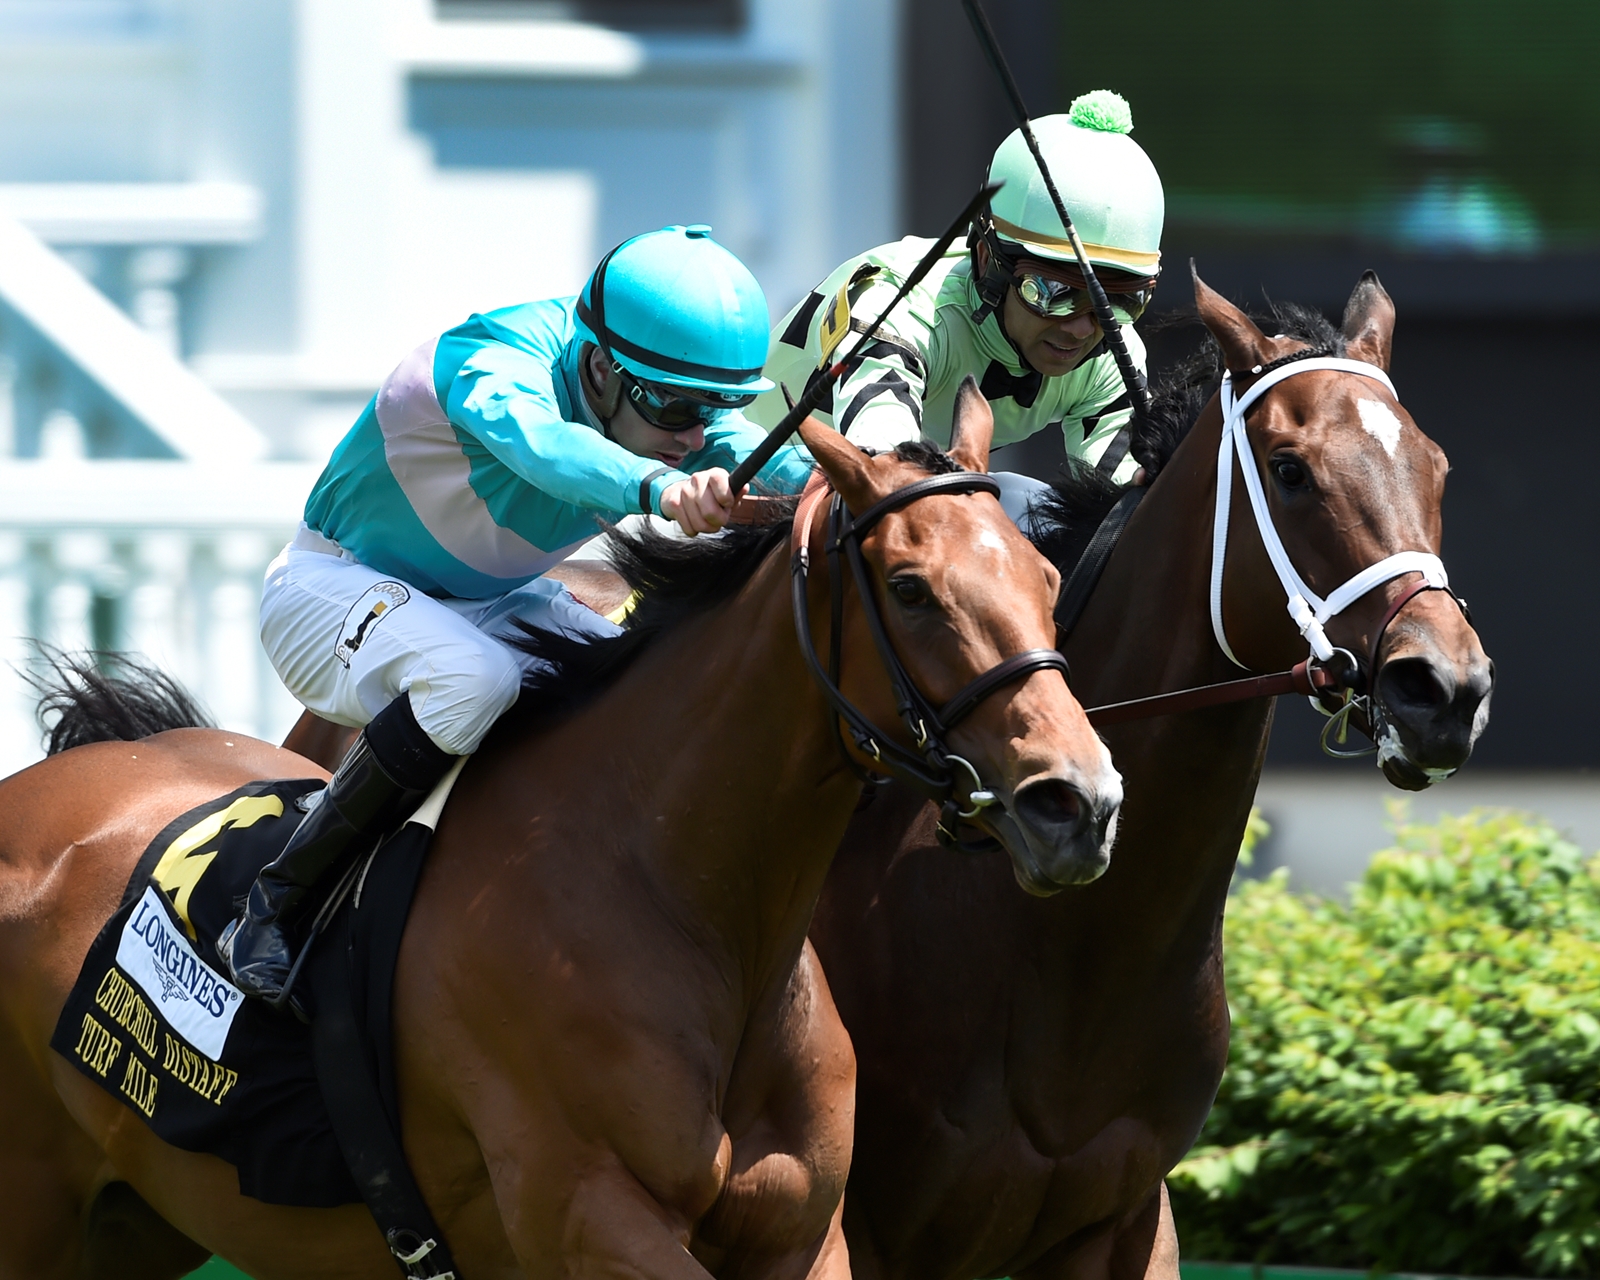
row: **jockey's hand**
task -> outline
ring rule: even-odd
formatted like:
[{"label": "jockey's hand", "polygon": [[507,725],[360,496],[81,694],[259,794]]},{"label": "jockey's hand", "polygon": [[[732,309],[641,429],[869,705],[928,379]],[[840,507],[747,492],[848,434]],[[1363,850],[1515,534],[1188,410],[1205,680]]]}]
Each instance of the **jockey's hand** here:
[{"label": "jockey's hand", "polygon": [[721,468],[712,468],[695,474],[664,489],[659,502],[661,515],[676,521],[685,534],[692,536],[701,533],[715,532],[723,527],[730,519],[736,499],[730,488],[728,472]]}]

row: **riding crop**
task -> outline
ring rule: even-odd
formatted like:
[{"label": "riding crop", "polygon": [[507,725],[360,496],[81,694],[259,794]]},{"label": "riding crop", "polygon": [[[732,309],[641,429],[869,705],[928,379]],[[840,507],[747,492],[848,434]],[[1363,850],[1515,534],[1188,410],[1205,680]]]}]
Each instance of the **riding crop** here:
[{"label": "riding crop", "polygon": [[1108,297],[1092,266],[1032,130],[1029,115],[1019,90],[979,0],[961,0],[983,50],[999,77],[1026,144],[1036,163],[1079,265],[1106,343],[1114,357],[1130,397],[1135,416],[1140,419],[1147,417],[1151,402],[1145,375],[1132,359]]},{"label": "riding crop", "polygon": [[958,236],[964,233],[977,215],[989,202],[1001,184],[987,184],[976,194],[957,218],[918,263],[893,298],[851,348],[850,353],[825,368],[818,377],[813,378],[805,391],[750,455],[729,476],[730,490],[737,495],[795,431],[803,420],[816,410],[832,386],[864,353],[888,315],[926,276]]}]

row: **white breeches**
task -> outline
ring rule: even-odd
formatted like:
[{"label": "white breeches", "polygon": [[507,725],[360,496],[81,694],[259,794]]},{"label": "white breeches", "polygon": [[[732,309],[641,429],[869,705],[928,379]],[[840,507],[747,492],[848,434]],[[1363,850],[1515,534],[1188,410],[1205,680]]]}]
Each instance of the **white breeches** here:
[{"label": "white breeches", "polygon": [[289,690],[306,707],[329,721],[361,728],[396,697],[408,693],[419,724],[444,752],[466,755],[475,750],[496,720],[516,701],[524,672],[539,665],[537,660],[512,649],[495,635],[516,636],[515,619],[542,629],[594,637],[617,635],[620,628],[577,602],[558,581],[538,578],[503,596],[479,600],[435,599],[361,564],[335,544],[305,528],[267,569],[262,599],[261,638],[270,661]]}]

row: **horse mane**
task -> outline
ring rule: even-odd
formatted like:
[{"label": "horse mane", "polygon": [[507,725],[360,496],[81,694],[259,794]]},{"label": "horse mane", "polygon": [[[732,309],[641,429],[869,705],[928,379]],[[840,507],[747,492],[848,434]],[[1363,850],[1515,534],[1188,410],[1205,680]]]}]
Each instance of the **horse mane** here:
[{"label": "horse mane", "polygon": [[[1221,348],[1209,331],[1204,331],[1199,347],[1158,380],[1152,389],[1151,412],[1135,425],[1130,451],[1152,482],[1178,449],[1218,387],[1225,367]],[[1032,509],[1033,540],[1039,551],[1065,572],[1078,562],[1097,528],[1126,488],[1083,460],[1068,458],[1066,468]],[[1320,311],[1299,304],[1269,301],[1267,313],[1253,316],[1263,330],[1304,342],[1322,354],[1343,356],[1346,344],[1341,333]],[[1161,327],[1198,323],[1193,317],[1182,317]]]},{"label": "horse mane", "polygon": [[171,675],[123,654],[102,652],[69,654],[42,645],[38,648],[47,670],[21,673],[39,695],[36,714],[42,726],[55,717],[48,730],[47,755],[53,756],[76,746],[105,741],[134,741],[169,729],[214,727],[195,699]]},{"label": "horse mane", "polygon": [[[663,534],[647,523],[636,532],[610,530],[611,564],[637,596],[618,636],[591,640],[516,623],[521,634],[509,641],[513,647],[540,660],[544,666],[523,676],[523,698],[498,723],[512,731],[570,714],[614,681],[653,642],[689,618],[696,617],[737,594],[774,549],[789,542],[798,496],[788,500],[785,518],[755,526],[729,526],[718,534],[686,539]],[[894,456],[934,475],[963,470],[950,456],[928,441],[898,444]]]}]

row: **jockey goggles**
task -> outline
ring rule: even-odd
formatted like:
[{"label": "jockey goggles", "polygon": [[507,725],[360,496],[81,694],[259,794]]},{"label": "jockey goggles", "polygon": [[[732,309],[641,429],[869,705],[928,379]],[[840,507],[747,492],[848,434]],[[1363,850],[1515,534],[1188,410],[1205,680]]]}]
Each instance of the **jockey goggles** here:
[{"label": "jockey goggles", "polygon": [[[1013,271],[1012,281],[1019,300],[1028,311],[1042,318],[1067,318],[1092,310],[1092,298],[1081,274],[1065,270],[1076,279],[1063,280],[1046,276],[1038,272],[1019,268]],[[1108,296],[1112,309],[1125,324],[1135,321],[1143,314],[1153,295],[1156,282],[1154,278],[1127,277],[1126,281],[1100,276],[1100,281]]]},{"label": "jockey goggles", "polygon": [[630,403],[648,425],[670,432],[680,432],[714,424],[726,411],[750,405],[756,398],[755,394],[742,395],[646,381],[636,378],[618,362],[613,362],[613,373],[621,380]]}]

